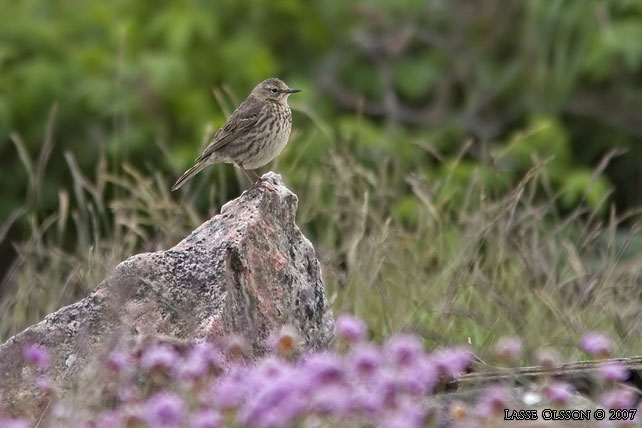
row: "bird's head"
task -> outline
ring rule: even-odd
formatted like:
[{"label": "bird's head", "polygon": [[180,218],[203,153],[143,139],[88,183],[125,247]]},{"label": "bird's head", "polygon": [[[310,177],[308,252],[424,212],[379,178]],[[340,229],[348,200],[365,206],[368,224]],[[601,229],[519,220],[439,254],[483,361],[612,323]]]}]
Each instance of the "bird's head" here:
[{"label": "bird's head", "polygon": [[262,100],[268,100],[275,101],[286,104],[289,96],[293,93],[299,92],[301,90],[289,88],[284,82],[277,78],[269,78],[257,85],[252,92],[252,95]]}]

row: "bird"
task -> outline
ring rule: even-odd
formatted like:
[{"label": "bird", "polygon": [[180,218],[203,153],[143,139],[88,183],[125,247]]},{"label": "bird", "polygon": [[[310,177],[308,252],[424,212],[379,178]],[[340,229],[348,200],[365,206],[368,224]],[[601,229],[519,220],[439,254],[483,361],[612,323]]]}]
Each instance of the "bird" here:
[{"label": "bird", "polygon": [[[229,163],[237,165],[250,182],[255,186],[263,181],[254,170],[263,166],[272,160],[283,150],[289,139],[292,123],[292,116],[288,101],[288,96],[301,90],[288,87],[282,80],[276,78],[268,78],[257,85],[248,96],[236,109],[230,116],[227,121],[217,132],[199,157],[195,160],[195,164],[184,173],[172,187],[172,191],[179,189],[184,183],[205,168],[216,163]],[[246,170],[250,169],[257,178],[256,183],[252,180]]]}]

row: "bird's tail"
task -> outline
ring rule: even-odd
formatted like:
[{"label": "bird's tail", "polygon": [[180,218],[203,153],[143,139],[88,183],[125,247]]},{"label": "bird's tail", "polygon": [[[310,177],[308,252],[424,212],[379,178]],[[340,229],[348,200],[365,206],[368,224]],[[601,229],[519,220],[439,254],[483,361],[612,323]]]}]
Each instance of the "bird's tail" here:
[{"label": "bird's tail", "polygon": [[184,183],[195,175],[207,166],[209,165],[204,162],[200,162],[195,165],[186,171],[176,182],[172,187],[172,191],[179,189]]}]

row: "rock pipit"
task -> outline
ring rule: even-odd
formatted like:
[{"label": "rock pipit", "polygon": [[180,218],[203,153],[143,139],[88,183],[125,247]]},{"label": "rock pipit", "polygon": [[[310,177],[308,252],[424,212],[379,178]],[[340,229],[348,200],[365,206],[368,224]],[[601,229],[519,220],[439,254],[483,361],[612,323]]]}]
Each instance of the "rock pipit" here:
[{"label": "rock pipit", "polygon": [[291,89],[282,81],[276,78],[269,78],[256,86],[249,95],[232,114],[224,126],[220,128],[203,152],[196,160],[195,165],[185,172],[173,186],[172,190],[178,189],[189,179],[206,167],[216,163],[232,163],[238,166],[251,183],[256,184],[261,180],[257,173],[252,171],[258,179],[256,183],[249,176],[246,169],[253,170],[265,165],[277,156],[287,144],[291,130],[291,111],[287,101],[290,94],[300,91],[296,89]]}]

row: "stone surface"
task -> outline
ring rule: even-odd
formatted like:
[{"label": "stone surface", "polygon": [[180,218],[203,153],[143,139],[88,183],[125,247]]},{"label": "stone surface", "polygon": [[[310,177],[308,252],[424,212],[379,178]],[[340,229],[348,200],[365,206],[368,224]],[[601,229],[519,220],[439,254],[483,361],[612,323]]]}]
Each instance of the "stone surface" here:
[{"label": "stone surface", "polygon": [[265,352],[267,336],[286,322],[298,328],[306,347],[316,348],[325,346],[332,339],[333,319],[327,303],[318,260],[313,247],[295,224],[297,197],[283,185],[280,176],[268,172],[266,186],[274,189],[253,188],[224,206],[219,214],[203,224],[177,245],[169,250],[135,255],[118,265],[114,272],[88,297],[49,315],[41,322],[16,335],[0,346],[0,414],[33,412],[35,407],[46,406],[46,400],[34,388],[35,369],[24,364],[21,354],[25,344],[40,344],[52,352],[52,365],[48,373],[59,390],[68,391],[87,373],[88,366],[111,349],[127,340],[152,336],[185,340],[214,339],[233,334],[248,338],[253,356]]}]

